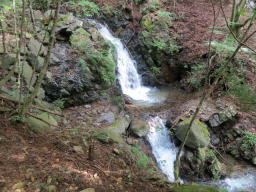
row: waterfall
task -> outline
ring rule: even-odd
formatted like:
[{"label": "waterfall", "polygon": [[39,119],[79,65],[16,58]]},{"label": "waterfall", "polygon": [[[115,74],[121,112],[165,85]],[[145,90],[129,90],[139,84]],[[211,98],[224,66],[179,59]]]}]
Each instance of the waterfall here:
[{"label": "waterfall", "polygon": [[175,145],[171,140],[169,133],[169,132],[165,126],[162,119],[158,117],[154,117],[156,118],[153,118],[149,121],[150,131],[147,137],[150,144],[151,145],[153,154],[156,159],[158,165],[162,172],[166,175],[170,181],[174,181],[174,163],[176,159],[176,153],[178,152],[178,148]]},{"label": "waterfall", "polygon": [[[145,101],[151,103],[163,102],[166,98],[166,95],[162,96],[158,92],[158,90],[143,86],[142,83],[141,78],[136,69],[136,62],[130,57],[129,53],[126,48],[119,39],[114,37],[108,29],[107,27],[95,21],[90,20],[90,22],[95,23],[99,31],[104,39],[111,42],[116,49],[117,59],[118,79],[123,93],[129,96],[135,100]],[[165,126],[162,119],[158,117],[156,117],[149,120],[150,131],[147,136],[147,138],[152,148],[152,152],[156,160],[159,167],[163,173],[167,176],[170,181],[174,181],[174,163],[176,159],[176,154],[178,149],[173,142],[170,137],[168,129]],[[229,192],[237,192],[243,190],[248,190],[252,192],[256,192],[256,178],[255,169],[253,169],[253,172],[244,175],[241,173],[238,177],[232,176],[222,180],[214,182],[199,183],[205,185],[215,185],[218,187],[224,186]]]},{"label": "waterfall", "polygon": [[104,39],[110,41],[114,46],[116,50],[117,56],[117,57],[118,79],[123,93],[129,96],[133,99],[135,100],[150,101],[149,93],[151,89],[148,87],[143,86],[142,83],[141,78],[136,69],[136,61],[135,61],[130,57],[129,53],[125,47],[119,39],[113,36],[106,26],[102,25],[103,24],[96,23],[99,31]]}]

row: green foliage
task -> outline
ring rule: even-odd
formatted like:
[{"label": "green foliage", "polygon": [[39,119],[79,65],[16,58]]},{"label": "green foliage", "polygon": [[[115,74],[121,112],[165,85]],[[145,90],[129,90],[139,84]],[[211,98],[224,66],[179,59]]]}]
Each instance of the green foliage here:
[{"label": "green foliage", "polygon": [[64,109],[65,101],[68,99],[66,98],[58,98],[58,99],[53,102],[53,103],[55,106],[61,108],[59,109]]},{"label": "green foliage", "polygon": [[121,16],[121,15],[120,11],[117,10],[112,6],[105,4],[101,9],[104,14],[108,16]]},{"label": "green foliage", "polygon": [[197,63],[197,64],[191,67],[190,77],[188,81],[192,86],[193,87],[196,89],[200,88],[202,85],[205,79],[205,74],[206,64],[202,63]]},{"label": "green foliage", "polygon": [[16,121],[20,122],[24,122],[22,123],[26,122],[26,118],[18,115],[14,115],[12,116],[11,116],[10,120],[11,118],[11,120],[16,122]]},{"label": "green foliage", "polygon": [[214,150],[207,148],[207,152],[206,150],[207,154],[207,158],[210,159],[215,159],[216,158],[216,154]]},{"label": "green foliage", "polygon": [[253,149],[256,145],[256,135],[253,134],[253,133],[246,131],[244,131],[243,134],[242,146],[247,149],[252,149],[253,151]]},{"label": "green foliage", "polygon": [[137,160],[137,166],[142,169],[146,169],[152,161],[153,160],[139,150],[137,147],[133,146],[131,148],[131,152],[136,156]]},{"label": "green foliage", "polygon": [[78,64],[82,69],[84,71],[86,69],[87,65],[86,61],[82,58],[79,58],[78,60]]},{"label": "green foliage", "polygon": [[35,9],[37,9],[45,11],[48,9],[51,3],[51,0],[33,0],[32,2]]},{"label": "green foliage", "polygon": [[70,0],[72,1],[69,1],[69,3],[71,6],[76,8],[80,7],[81,9],[80,14],[82,14],[84,16],[90,17],[99,15],[99,7],[93,2],[91,2],[87,0],[80,0],[77,2],[74,1],[74,0]]},{"label": "green foliage", "polygon": [[167,20],[175,20],[176,19],[176,15],[175,14],[171,12],[163,11],[159,10],[157,13],[157,15],[160,19]]},{"label": "green foliage", "polygon": [[156,74],[156,76],[160,75],[161,70],[160,67],[154,66],[152,66],[151,69],[155,76]]},{"label": "green foliage", "polygon": [[150,13],[148,12],[153,12],[161,8],[162,6],[162,4],[158,1],[160,0],[152,0],[152,1],[151,3],[147,3],[145,7],[142,9],[142,13],[145,14]]}]

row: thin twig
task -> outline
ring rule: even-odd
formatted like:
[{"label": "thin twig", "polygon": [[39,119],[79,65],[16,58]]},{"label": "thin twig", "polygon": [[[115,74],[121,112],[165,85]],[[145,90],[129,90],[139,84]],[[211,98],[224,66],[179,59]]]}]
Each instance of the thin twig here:
[{"label": "thin twig", "polygon": [[[61,117],[65,117],[64,115],[53,111],[51,111],[47,109],[31,104],[30,107],[36,109],[40,110],[41,111],[47,112]],[[22,105],[24,102],[16,100],[17,99],[10,98],[0,94],[0,98],[4,100],[10,101],[15,103],[19,103],[19,101]]]}]

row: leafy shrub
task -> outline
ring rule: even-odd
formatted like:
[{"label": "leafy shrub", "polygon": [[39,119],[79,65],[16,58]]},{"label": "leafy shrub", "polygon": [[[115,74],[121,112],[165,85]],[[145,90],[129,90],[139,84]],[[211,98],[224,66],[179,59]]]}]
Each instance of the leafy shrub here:
[{"label": "leafy shrub", "polygon": [[142,169],[146,169],[148,166],[151,161],[152,163],[152,159],[150,158],[139,150],[137,147],[133,146],[131,148],[131,152],[136,156],[137,160],[137,166]]},{"label": "leafy shrub", "polygon": [[66,98],[58,98],[58,99],[53,102],[53,103],[55,106],[61,108],[59,109],[64,109],[64,105],[66,100],[68,99]]},{"label": "leafy shrub", "polygon": [[256,135],[254,135],[254,134],[247,131],[244,131],[243,134],[244,134],[243,137],[242,146],[247,149],[254,149],[252,148],[256,146]]},{"label": "leafy shrub", "polygon": [[91,2],[87,0],[80,0],[77,2],[76,2],[73,0],[68,2],[70,3],[69,4],[74,7],[77,8],[81,8],[80,14],[82,14],[84,16],[91,17],[97,15],[95,16],[99,15],[99,7],[93,2]]}]

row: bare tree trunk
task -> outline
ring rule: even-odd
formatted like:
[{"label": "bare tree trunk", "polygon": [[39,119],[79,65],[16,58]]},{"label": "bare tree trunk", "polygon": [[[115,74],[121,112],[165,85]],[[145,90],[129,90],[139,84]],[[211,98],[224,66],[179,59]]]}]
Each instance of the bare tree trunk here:
[{"label": "bare tree trunk", "polygon": [[32,0],[29,0],[29,7],[31,19],[34,31],[36,32],[35,21],[32,7]]},{"label": "bare tree trunk", "polygon": [[0,20],[0,25],[2,33],[2,41],[4,54],[7,53],[6,44],[5,43],[6,39],[5,34],[5,30],[2,22],[4,21]]},{"label": "bare tree trunk", "polygon": [[61,1],[62,0],[57,0],[57,5],[54,18],[52,30],[51,30],[49,43],[47,55],[44,61],[44,64],[42,69],[37,80],[34,90],[30,96],[25,100],[24,104],[19,111],[20,111],[20,115],[23,116],[26,114],[29,108],[29,106],[33,101],[36,96],[37,93],[41,85],[43,79],[47,71],[48,63],[50,59],[51,54],[51,50],[53,46],[55,37],[55,33],[56,25],[58,18]]}]

